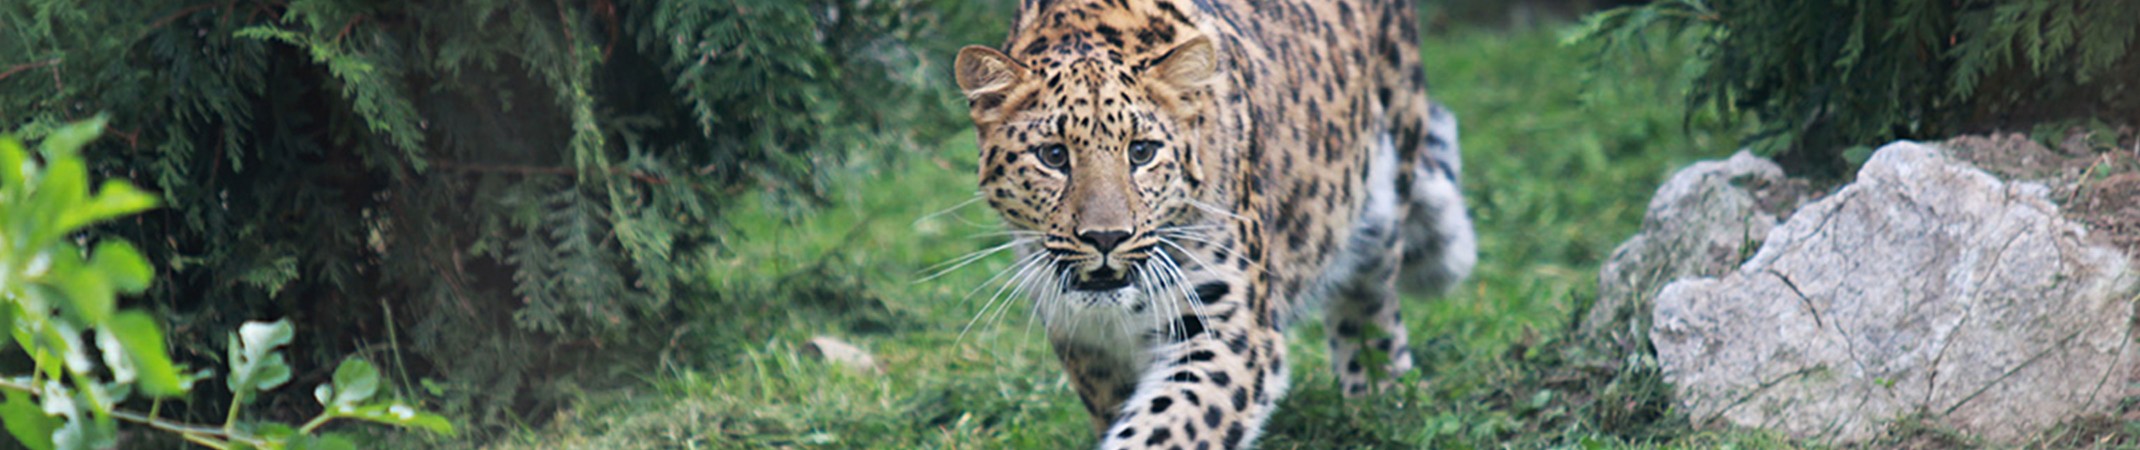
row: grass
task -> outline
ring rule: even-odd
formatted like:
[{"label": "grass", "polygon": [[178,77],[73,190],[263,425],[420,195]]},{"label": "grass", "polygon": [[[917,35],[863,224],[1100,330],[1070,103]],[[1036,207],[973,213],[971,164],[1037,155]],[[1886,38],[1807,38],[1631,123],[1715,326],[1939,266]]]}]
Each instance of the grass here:
[{"label": "grass", "polygon": [[[993,257],[922,283],[929,265],[997,244],[993,214],[973,199],[974,153],[971,138],[917,150],[895,161],[866,161],[831,186],[837,200],[827,207],[800,210],[771,199],[757,199],[732,213],[732,238],[707,277],[719,295],[686,307],[697,321],[679,330],[659,372],[646,375],[643,389],[591,394],[540,429],[527,430],[493,445],[497,448],[1078,448],[1092,445],[1088,422],[1019,298],[991,304],[988,277],[1007,268],[1008,257]],[[1769,448],[1789,445],[1773,435],[1692,430],[1667,410],[1655,375],[1587,363],[1566,330],[1594,293],[1597,266],[1637,227],[1648,197],[1670,169],[1731,152],[1738,134],[1701,119],[1682,127],[1687,50],[1666,41],[1658,51],[1591,69],[1584,48],[1563,46],[1555,29],[1520,31],[1458,30],[1429,37],[1425,45],[1434,95],[1462,116],[1466,190],[1480,235],[1480,266],[1450,299],[1410,299],[1405,307],[1422,370],[1418,387],[1393,395],[1349,402],[1338,395],[1322,358],[1321,330],[1313,319],[1294,331],[1295,389],[1273,418],[1260,448]],[[883,374],[853,370],[803,356],[802,342],[819,335],[840,338],[874,352]]]}]

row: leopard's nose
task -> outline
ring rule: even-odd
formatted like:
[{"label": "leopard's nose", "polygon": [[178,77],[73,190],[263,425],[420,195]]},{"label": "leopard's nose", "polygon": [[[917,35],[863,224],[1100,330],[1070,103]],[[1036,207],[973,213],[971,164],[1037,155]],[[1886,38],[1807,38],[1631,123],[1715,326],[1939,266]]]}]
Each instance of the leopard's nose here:
[{"label": "leopard's nose", "polygon": [[1122,242],[1130,236],[1130,232],[1119,230],[1097,230],[1093,231],[1084,231],[1077,234],[1078,239],[1094,246],[1100,254],[1104,255],[1109,253]]}]

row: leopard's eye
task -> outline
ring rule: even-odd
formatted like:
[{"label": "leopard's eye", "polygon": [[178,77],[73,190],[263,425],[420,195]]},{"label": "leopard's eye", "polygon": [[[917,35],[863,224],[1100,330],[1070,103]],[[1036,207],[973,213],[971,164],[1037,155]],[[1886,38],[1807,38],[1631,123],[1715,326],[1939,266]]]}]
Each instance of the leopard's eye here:
[{"label": "leopard's eye", "polygon": [[1150,162],[1156,155],[1162,146],[1161,143],[1154,141],[1133,141],[1129,147],[1129,157],[1132,164],[1136,166],[1141,166]]},{"label": "leopard's eye", "polygon": [[1063,144],[1048,144],[1033,148],[1037,158],[1045,165],[1058,170],[1066,169],[1069,162],[1069,157],[1067,149]]}]

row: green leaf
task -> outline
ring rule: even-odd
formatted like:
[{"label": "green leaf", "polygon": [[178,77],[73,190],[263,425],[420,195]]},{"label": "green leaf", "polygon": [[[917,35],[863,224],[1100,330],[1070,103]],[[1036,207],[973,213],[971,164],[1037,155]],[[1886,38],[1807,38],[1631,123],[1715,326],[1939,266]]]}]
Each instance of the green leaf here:
[{"label": "green leaf", "polygon": [[450,422],[438,415],[418,410],[407,405],[396,403],[383,403],[348,409],[339,409],[334,412],[337,416],[397,426],[421,429],[454,437],[455,432]]},{"label": "green leaf", "polygon": [[0,422],[15,439],[31,450],[53,450],[52,433],[59,425],[60,420],[46,415],[38,405],[30,400],[28,394],[15,391],[5,391],[5,402],[0,402]]},{"label": "green leaf", "polygon": [[287,319],[270,323],[253,321],[243,324],[238,332],[231,336],[229,345],[231,376],[227,381],[227,386],[234,392],[262,391],[273,389],[288,381],[291,372],[282,354],[274,349],[289,343],[294,332]]},{"label": "green leaf", "polygon": [[294,427],[287,424],[274,422],[264,422],[256,425],[252,432],[256,436],[267,440],[274,441],[286,440],[294,436],[298,435],[298,430]]},{"label": "green leaf", "polygon": [[115,448],[117,434],[115,424],[108,420],[71,420],[64,422],[52,436],[54,448],[64,450],[94,450]]},{"label": "green leaf", "polygon": [[63,246],[57,254],[66,255],[53,258],[54,266],[50,273],[54,275],[53,283],[67,298],[67,311],[88,326],[101,326],[109,320],[116,307],[115,293],[112,285],[99,272],[81,269],[74,250],[69,246]]},{"label": "green leaf", "polygon": [[87,120],[71,123],[61,127],[45,138],[40,145],[40,152],[50,158],[77,156],[79,150],[100,135],[108,119],[102,114]]},{"label": "green leaf", "polygon": [[343,361],[334,373],[333,382],[336,391],[332,403],[336,405],[354,405],[370,399],[377,391],[379,386],[379,373],[368,361],[354,356]]},{"label": "green leaf", "polygon": [[11,347],[13,334],[15,315],[18,308],[16,305],[9,303],[0,303],[0,353],[4,353]]},{"label": "green leaf", "polygon": [[282,354],[278,352],[269,355],[265,362],[261,364],[253,379],[253,387],[260,391],[274,390],[288,381],[292,372]]},{"label": "green leaf", "polygon": [[71,205],[64,211],[59,227],[68,230],[134,214],[157,207],[157,198],[123,181],[117,180],[106,180],[101,186],[99,192],[85,204]]},{"label": "green leaf", "polygon": [[181,396],[187,392],[186,383],[182,380],[180,372],[170,359],[166,351],[162,334],[159,327],[147,313],[135,310],[129,310],[117,314],[106,329],[119,341],[134,364],[140,389],[150,396],[161,398]]},{"label": "green leaf", "polygon": [[287,450],[354,450],[358,448],[353,442],[344,436],[336,434],[323,434],[319,436],[297,436],[288,442]]},{"label": "green leaf", "polygon": [[314,394],[315,400],[323,406],[332,406],[334,397],[334,391],[332,383],[322,383],[315,388]]},{"label": "green leaf", "polygon": [[43,237],[60,236],[74,231],[81,223],[67,223],[68,212],[77,208],[87,194],[88,184],[87,166],[79,158],[69,157],[53,158],[48,156],[45,170],[40,176],[35,192],[35,198],[32,202],[34,210],[49,214],[54,214],[63,220],[51,229],[37,230]]},{"label": "green leaf", "polygon": [[98,243],[91,257],[90,266],[100,272],[119,290],[129,293],[139,293],[148,287],[153,271],[146,259],[129,243],[123,240],[108,239]]},{"label": "green leaf", "polygon": [[10,136],[0,136],[0,192],[19,191],[27,186],[26,180],[34,173],[27,153],[20,142]]}]

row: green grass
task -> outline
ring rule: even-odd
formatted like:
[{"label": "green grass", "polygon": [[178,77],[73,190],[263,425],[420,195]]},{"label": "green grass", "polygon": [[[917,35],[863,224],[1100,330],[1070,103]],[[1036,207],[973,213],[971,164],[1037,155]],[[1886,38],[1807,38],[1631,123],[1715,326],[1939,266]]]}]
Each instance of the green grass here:
[{"label": "green grass", "polygon": [[[929,282],[918,282],[929,265],[996,244],[994,218],[983,204],[960,205],[973,197],[974,151],[970,138],[935,148],[918,148],[897,162],[868,162],[833,183],[834,204],[809,211],[761,198],[736,209],[730,241],[707,278],[720,295],[687,306],[694,318],[662,356],[662,371],[646,375],[643,389],[592,394],[542,427],[503,440],[496,448],[1078,448],[1092,445],[1088,421],[1018,297],[1003,305],[984,305],[994,288],[966,295],[1008,264],[1008,257],[994,257]],[[1583,48],[1562,46],[1554,30],[1510,32],[1461,30],[1428,38],[1425,47],[1436,98],[1454,108],[1464,121],[1465,185],[1480,235],[1480,266],[1450,299],[1410,299],[1405,308],[1422,367],[1418,387],[1394,395],[1348,402],[1338,394],[1322,359],[1321,331],[1313,320],[1294,331],[1295,389],[1273,418],[1260,448],[1769,448],[1789,445],[1773,436],[1744,432],[1697,432],[1669,415],[1653,374],[1598,369],[1567,344],[1569,323],[1594,294],[1596,269],[1614,245],[1634,232],[1650,193],[1673,167],[1730,153],[1738,135],[1698,119],[1691,133],[1682,127],[1685,47],[1670,45],[1639,58],[1612,62],[1592,74]],[[874,352],[884,374],[862,373],[804,357],[801,343],[815,335],[836,336]]]}]

